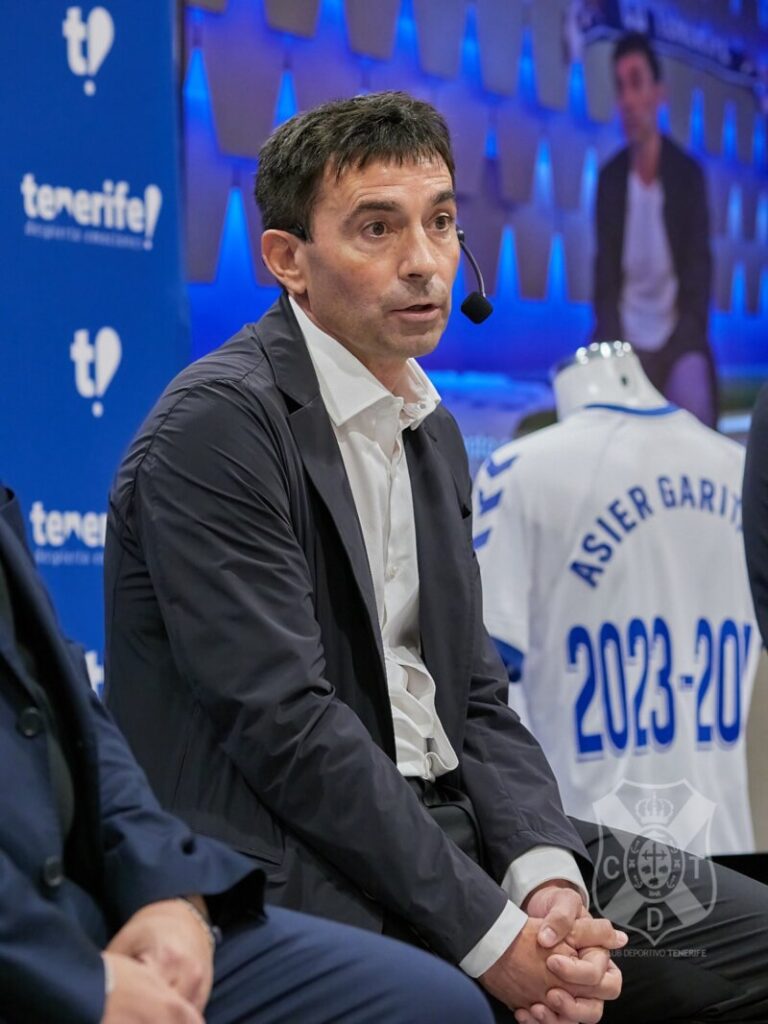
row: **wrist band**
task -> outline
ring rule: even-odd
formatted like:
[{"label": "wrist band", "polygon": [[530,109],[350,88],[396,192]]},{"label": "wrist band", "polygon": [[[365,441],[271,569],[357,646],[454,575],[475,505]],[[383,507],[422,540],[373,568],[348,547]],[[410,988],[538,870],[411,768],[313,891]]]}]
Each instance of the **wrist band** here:
[{"label": "wrist band", "polygon": [[205,930],[209,940],[212,955],[214,954],[217,946],[221,940],[221,932],[219,928],[211,924],[204,914],[198,908],[188,897],[181,896],[176,898],[182,902],[195,917]]}]

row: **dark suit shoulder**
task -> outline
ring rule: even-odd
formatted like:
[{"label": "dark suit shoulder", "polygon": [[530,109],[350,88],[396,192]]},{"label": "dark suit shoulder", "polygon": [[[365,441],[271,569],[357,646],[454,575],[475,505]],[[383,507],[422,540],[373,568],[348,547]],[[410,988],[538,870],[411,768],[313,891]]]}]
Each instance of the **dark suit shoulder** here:
[{"label": "dark suit shoulder", "polygon": [[703,174],[702,166],[694,156],[680,146],[668,136],[662,136],[662,162],[668,170],[680,176],[699,177]]},{"label": "dark suit shoulder", "polygon": [[150,419],[159,417],[188,392],[218,384],[238,386],[255,390],[269,388],[274,381],[259,334],[259,324],[251,323],[246,325],[225,343],[186,367],[168,384],[150,414]]},{"label": "dark suit shoulder", "polygon": [[259,333],[259,324],[248,324],[224,344],[188,366],[171,381],[154,405],[131,444],[119,468],[110,495],[111,510],[124,510],[131,501],[136,479],[151,452],[171,438],[175,445],[183,437],[192,445],[203,436],[235,432],[256,422],[271,425],[279,415],[281,399]]},{"label": "dark suit shoulder", "polygon": [[599,179],[601,183],[605,183],[609,182],[613,183],[623,178],[628,174],[629,164],[629,151],[628,147],[623,147],[603,164],[600,168],[599,175]]}]

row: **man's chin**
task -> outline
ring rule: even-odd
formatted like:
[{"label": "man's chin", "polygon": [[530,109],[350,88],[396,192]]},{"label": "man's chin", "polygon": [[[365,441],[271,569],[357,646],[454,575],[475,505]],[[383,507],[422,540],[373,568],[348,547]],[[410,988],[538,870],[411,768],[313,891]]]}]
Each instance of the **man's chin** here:
[{"label": "man's chin", "polygon": [[441,321],[439,325],[433,325],[428,329],[423,326],[418,330],[416,325],[400,329],[392,339],[392,347],[411,359],[430,354],[437,346],[445,330],[445,322]]}]

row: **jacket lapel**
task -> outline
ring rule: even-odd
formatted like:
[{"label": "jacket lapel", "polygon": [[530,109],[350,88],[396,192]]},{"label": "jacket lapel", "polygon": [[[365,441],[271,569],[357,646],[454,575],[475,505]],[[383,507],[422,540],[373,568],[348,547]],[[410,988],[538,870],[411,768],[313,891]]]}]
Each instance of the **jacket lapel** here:
[{"label": "jacket lapel", "polygon": [[330,420],[321,397],[317,378],[301,332],[286,297],[282,296],[279,301],[260,323],[260,333],[278,386],[288,400],[288,422],[308,477],[333,521],[370,620],[383,663],[383,654],[373,585],[362,532],[347,475]]},{"label": "jacket lapel", "polygon": [[25,681],[25,671],[15,647],[14,638],[10,631],[10,624],[0,618],[0,658],[5,664],[17,683],[31,696]]},{"label": "jacket lapel", "polygon": [[[51,667],[60,696],[77,720],[79,735],[87,756],[96,757],[95,745],[92,740],[89,713],[85,698],[87,682],[79,679],[75,670],[73,656],[67,648],[52,606],[27,549],[23,537],[19,537],[16,526],[22,522],[16,499],[11,499],[16,508],[0,507],[0,558],[13,591],[18,598],[20,611],[34,626],[34,637],[43,661]],[[0,634],[0,652],[20,683],[29,691],[26,681],[26,672],[9,632],[5,628]]]},{"label": "jacket lapel", "polygon": [[677,274],[680,266],[680,243],[679,230],[681,205],[685,200],[685,196],[681,194],[680,186],[675,173],[672,146],[670,141],[666,136],[662,135],[659,175],[661,180],[664,198],[663,205],[663,218],[674,267]]},{"label": "jacket lapel", "polygon": [[[91,712],[87,704],[88,682],[79,678],[50,601],[27,549],[18,505],[13,498],[14,508],[0,507],[0,558],[14,594],[18,599],[19,613],[27,618],[41,662],[46,668],[47,681],[37,681],[46,687],[55,686],[57,690],[55,706],[63,711],[62,729],[71,731],[74,762],[70,766],[73,770],[77,806],[82,807],[88,831],[78,846],[79,877],[94,873],[99,859],[100,842],[99,769],[97,746],[91,720]],[[35,699],[29,684],[26,670],[18,654],[12,637],[6,631],[0,636],[1,654],[21,686]]]},{"label": "jacket lapel", "polygon": [[612,229],[614,233],[614,249],[615,257],[618,262],[618,273],[620,280],[623,275],[622,264],[624,244],[625,225],[628,196],[630,165],[629,149],[625,148],[618,156],[616,167],[615,185],[608,200],[610,207],[614,212],[611,221]]},{"label": "jacket lapel", "polygon": [[463,508],[452,470],[439,448],[428,418],[418,429],[406,431],[405,440],[414,507],[420,588],[420,626],[423,658],[436,684],[436,705],[439,717],[452,743],[456,743],[460,728],[459,709],[465,706],[471,667],[474,605],[472,599],[473,564],[469,536],[469,508]]},{"label": "jacket lapel", "polygon": [[[27,551],[23,546],[24,526],[18,502],[11,492],[0,486],[0,556],[5,574],[15,591],[18,573],[14,567],[17,555],[26,561]],[[0,617],[0,656],[19,685],[32,697],[31,692],[26,681],[26,670],[18,653],[11,623]],[[21,543],[15,544],[17,538]]]},{"label": "jacket lapel", "polygon": [[322,400],[319,395],[310,403],[300,408],[290,415],[289,424],[300,453],[306,472],[332,518],[348,559],[359,590],[372,624],[383,657],[373,585],[361,527],[346,472],[333,431]]}]

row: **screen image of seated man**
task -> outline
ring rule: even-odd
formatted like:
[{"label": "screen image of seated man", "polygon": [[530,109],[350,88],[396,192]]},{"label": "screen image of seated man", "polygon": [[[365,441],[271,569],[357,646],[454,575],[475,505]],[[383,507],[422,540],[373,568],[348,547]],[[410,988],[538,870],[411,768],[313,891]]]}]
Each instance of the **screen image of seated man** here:
[{"label": "screen image of seated man", "polygon": [[631,32],[618,41],[613,52],[614,80],[620,117],[628,145],[600,168],[596,204],[596,255],[594,273],[595,340],[622,340],[631,343],[653,385],[675,404],[695,414],[707,426],[717,425],[717,376],[708,336],[708,324],[712,271],[708,204],[704,174],[698,162],[658,129],[659,111],[665,97],[659,60],[645,35]]},{"label": "screen image of seated man", "polygon": [[457,971],[400,943],[296,913],[262,907],[263,876],[254,862],[213,840],[194,836],[188,827],[159,807],[120,733],[90,687],[84,661],[64,639],[24,541],[23,521],[16,497],[0,484],[0,748],[6,776],[0,794],[0,1018],[4,1024],[218,1024],[413,1022],[490,1022],[492,1016],[479,990]]},{"label": "screen image of seated man", "polygon": [[671,934],[665,948],[707,948],[694,966],[644,954],[642,935],[614,962],[609,953],[627,941],[609,922],[591,915],[588,890],[600,837],[565,817],[552,773],[538,745],[506,704],[507,674],[483,625],[479,574],[472,547],[471,487],[462,435],[416,360],[436,348],[447,322],[459,256],[453,157],[446,125],[435,109],[402,93],[381,93],[326,104],[284,122],[263,146],[255,188],[264,226],[261,253],[284,293],[263,318],[187,369],[170,384],[127,452],[111,493],[105,561],[107,617],[106,698],[161,801],[196,829],[249,854],[267,873],[267,900],[402,938],[432,950],[478,980],[493,999],[497,1020],[552,1023],[684,1019],[696,1012],[739,1021],[764,1019],[768,1010],[768,953],[760,926],[768,907],[766,889],[723,872],[718,879],[723,900],[699,925]]}]

